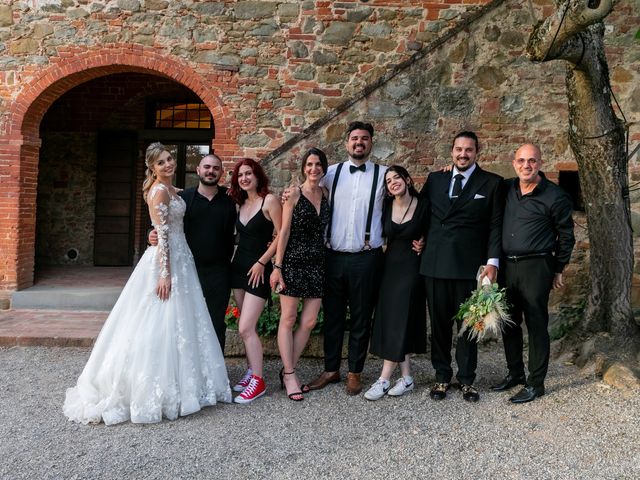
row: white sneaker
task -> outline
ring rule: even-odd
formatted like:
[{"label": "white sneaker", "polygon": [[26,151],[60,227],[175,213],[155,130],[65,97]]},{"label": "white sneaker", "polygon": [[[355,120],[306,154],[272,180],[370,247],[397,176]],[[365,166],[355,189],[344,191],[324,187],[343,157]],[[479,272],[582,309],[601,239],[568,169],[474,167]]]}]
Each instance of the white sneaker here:
[{"label": "white sneaker", "polygon": [[394,386],[388,391],[388,395],[395,396],[401,396],[409,392],[414,389],[414,383],[412,377],[400,377],[396,382]]},{"label": "white sneaker", "polygon": [[365,399],[373,401],[381,398],[389,391],[390,387],[390,381],[380,378],[370,387],[370,388],[364,395]]},{"label": "white sneaker", "polygon": [[233,391],[238,392],[242,392],[249,384],[253,373],[251,368],[247,369],[243,376],[233,388]]}]

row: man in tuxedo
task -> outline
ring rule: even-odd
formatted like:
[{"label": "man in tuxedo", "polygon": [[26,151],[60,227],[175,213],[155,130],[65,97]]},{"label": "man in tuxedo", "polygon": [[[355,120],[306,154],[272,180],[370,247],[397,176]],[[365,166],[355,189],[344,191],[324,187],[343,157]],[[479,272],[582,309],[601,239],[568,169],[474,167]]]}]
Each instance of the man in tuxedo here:
[{"label": "man in tuxedo", "polygon": [[[432,364],[436,372],[436,381],[429,394],[435,400],[445,399],[452,378],[451,355],[453,319],[459,308],[476,287],[476,276],[480,266],[486,265],[482,274],[495,283],[501,254],[501,240],[503,209],[502,177],[483,170],[476,163],[478,152],[478,139],[474,132],[464,131],[455,136],[451,152],[453,165],[450,171],[433,172],[429,175],[421,193],[430,203],[430,223],[421,265],[420,272],[425,278],[432,335]],[[477,343],[464,335],[457,340],[456,352],[457,374],[464,400],[474,402],[479,401],[479,395],[473,385],[477,363]]]},{"label": "man in tuxedo", "polygon": [[[224,352],[226,331],[225,316],[231,290],[231,259],[233,254],[235,233],[236,209],[234,201],[227,195],[225,187],[218,185],[223,173],[222,161],[217,155],[211,154],[203,156],[196,170],[199,180],[198,186],[183,190],[178,193],[186,203],[187,207],[184,217],[184,228],[186,240],[193,255],[196,268],[209,313],[222,350]],[[153,230],[149,237],[149,242],[153,245],[157,244],[157,236]]]},{"label": "man in tuxedo", "polygon": [[[515,153],[512,165],[518,177],[506,181],[506,202],[503,227],[502,242],[505,257],[500,279],[507,289],[507,299],[511,307],[512,324],[506,326],[503,332],[503,340],[509,375],[491,389],[495,391],[505,391],[517,385],[524,384],[524,388],[509,399],[513,403],[525,403],[545,394],[544,383],[548,367],[550,351],[550,340],[548,332],[548,301],[551,288],[563,287],[562,271],[570,259],[575,240],[573,232],[572,203],[570,196],[559,187],[548,180],[540,169],[542,165],[542,153],[536,145],[524,144]],[[523,358],[523,335],[521,326],[523,318],[527,326],[529,341],[528,369],[529,377],[525,377]]]},{"label": "man in tuxedo", "polygon": [[307,386],[312,391],[340,381],[340,367],[347,308],[350,313],[350,321],[346,391],[350,395],[358,395],[362,389],[361,375],[367,352],[371,322],[379,287],[383,259],[382,244],[382,208],[384,196],[384,175],[387,168],[373,163],[369,158],[373,145],[373,125],[362,122],[354,122],[348,125],[345,146],[349,157],[346,161],[330,166],[321,184],[329,190],[331,214],[326,233],[325,293],[323,298],[324,320],[324,342],[325,370]]}]

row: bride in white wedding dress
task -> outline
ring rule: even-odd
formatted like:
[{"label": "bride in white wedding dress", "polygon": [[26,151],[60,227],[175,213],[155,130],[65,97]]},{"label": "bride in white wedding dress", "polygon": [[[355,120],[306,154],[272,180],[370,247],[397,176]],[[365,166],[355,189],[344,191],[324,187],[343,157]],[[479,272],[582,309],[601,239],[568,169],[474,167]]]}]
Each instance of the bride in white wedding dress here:
[{"label": "bride in white wedding dress", "polygon": [[159,423],[163,416],[171,420],[199,411],[202,407],[231,401],[231,392],[223,355],[209,316],[193,260],[183,232],[184,201],[177,195],[171,182],[175,169],[175,161],[161,143],[154,143],[147,149],[145,161],[148,168],[143,190],[153,225],[158,233],[158,245],[147,249],[133,272],[99,334],[89,359],[75,387],[67,389],[63,410],[70,420],[85,423],[97,423],[101,421],[108,425],[129,421],[136,423]]}]

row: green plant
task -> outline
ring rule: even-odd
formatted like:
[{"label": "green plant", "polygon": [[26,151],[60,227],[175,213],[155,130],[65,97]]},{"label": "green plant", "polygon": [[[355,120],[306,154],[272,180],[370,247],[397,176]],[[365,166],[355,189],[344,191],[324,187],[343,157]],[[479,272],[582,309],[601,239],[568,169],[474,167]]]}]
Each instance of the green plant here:
[{"label": "green plant", "polygon": [[[278,327],[281,311],[280,306],[279,295],[272,293],[259,318],[257,324],[256,329],[259,336],[272,336],[277,334]],[[233,330],[238,330],[238,321],[241,313],[232,297],[226,312],[226,321],[227,327]],[[323,321],[323,312],[321,308],[318,316],[316,325],[311,334],[317,334],[322,331]],[[298,309],[298,314],[300,314],[302,307],[302,302],[299,302]]]},{"label": "green plant", "polygon": [[573,305],[560,305],[557,315],[557,319],[554,326],[549,331],[550,339],[554,341],[564,337],[574,329],[583,318],[586,308],[586,300],[582,300],[578,303]]}]

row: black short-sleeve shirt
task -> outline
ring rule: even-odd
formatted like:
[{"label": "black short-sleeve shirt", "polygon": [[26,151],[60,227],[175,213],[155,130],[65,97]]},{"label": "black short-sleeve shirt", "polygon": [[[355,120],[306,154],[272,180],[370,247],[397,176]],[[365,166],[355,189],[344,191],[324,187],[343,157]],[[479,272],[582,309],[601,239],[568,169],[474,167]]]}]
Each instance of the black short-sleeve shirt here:
[{"label": "black short-sleeve shirt", "polygon": [[197,267],[230,265],[231,259],[233,254],[236,216],[237,216],[235,203],[227,194],[226,187],[220,187],[218,192],[210,201],[198,192],[196,188],[184,189],[179,195],[185,200],[187,207],[184,219],[184,225],[186,240],[192,252]]}]

